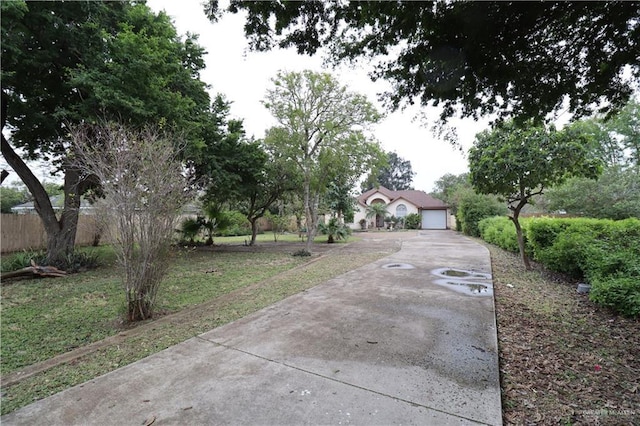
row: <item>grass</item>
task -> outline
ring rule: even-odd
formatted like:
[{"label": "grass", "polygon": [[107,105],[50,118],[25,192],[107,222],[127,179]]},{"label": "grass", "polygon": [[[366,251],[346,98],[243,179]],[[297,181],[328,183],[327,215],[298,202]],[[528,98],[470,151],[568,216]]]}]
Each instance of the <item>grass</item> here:
[{"label": "grass", "polygon": [[[256,235],[256,243],[271,243],[275,242],[286,243],[295,243],[302,242],[303,238],[298,235],[298,233],[286,233],[277,235],[277,241],[274,241],[274,235],[271,231]],[[237,244],[244,244],[249,242],[252,236],[248,235],[246,236],[242,236],[214,237],[214,244],[218,245]],[[323,235],[319,234],[314,239],[314,243],[326,243],[327,239],[327,235]],[[337,240],[336,243],[352,242],[357,240],[357,237],[350,236],[347,241],[341,240]],[[303,232],[302,237],[307,236]]]},{"label": "grass", "polygon": [[[30,285],[31,290],[12,299],[14,306],[23,305],[36,322],[45,309],[61,320],[76,303],[84,304],[86,310],[107,311],[107,306],[115,306],[115,312],[98,321],[88,311],[76,317],[75,323],[61,327],[67,333],[58,350],[63,350],[68,342],[86,348],[86,342],[98,339],[98,328],[84,327],[85,317],[102,327],[103,333],[113,336],[93,344],[102,344],[87,354],[70,362],[57,364],[2,390],[2,414],[6,413],[135,361],[199,334],[242,317],[345,272],[390,254],[396,247],[365,251],[356,244],[338,246],[321,257],[295,258],[270,246],[267,252],[182,251],[177,254],[172,272],[162,288],[159,302],[164,315],[125,331],[118,323],[118,303],[111,305],[111,297],[105,289],[114,281],[113,268],[108,267],[62,279],[28,280],[2,287],[2,350],[5,351],[5,329],[21,326],[24,332],[13,336],[14,350],[27,352],[28,340],[36,351],[46,352],[30,336],[29,319],[18,325],[8,321],[5,314],[10,308],[5,296],[7,291]],[[576,425],[599,424],[607,425],[634,424],[640,405],[640,390],[636,373],[640,370],[640,321],[623,318],[597,307],[575,291],[575,285],[538,267],[532,271],[524,271],[517,256],[487,244],[491,252],[497,322],[504,424],[561,424]],[[62,293],[72,296],[73,303],[49,305],[48,300],[55,300]],[[252,269],[255,263],[262,265],[256,273],[233,274],[235,268]],[[116,286],[116,298],[120,297]]]},{"label": "grass", "polygon": [[[118,333],[124,311],[124,296],[119,278],[111,264],[90,272],[70,275],[62,278],[26,280],[2,287],[2,323],[1,372],[6,374],[23,367]],[[165,314],[178,311],[270,277],[300,264],[301,260],[284,253],[215,253],[203,251],[178,251],[172,268],[163,283],[156,304],[158,312]]]},{"label": "grass", "polygon": [[123,296],[112,266],[105,266],[97,270],[55,279],[24,280],[2,287],[2,375],[75,348],[96,345],[96,349],[76,360],[54,366],[3,389],[1,411],[5,414],[30,403],[123,366],[221,325],[233,321],[350,270],[392,253],[395,249],[381,251],[359,251],[345,255],[331,251],[320,257],[302,258],[274,250],[265,252],[231,252],[202,250],[178,251],[169,277],[163,282],[158,301],[158,310],[163,314],[132,329],[124,330],[121,323]]}]

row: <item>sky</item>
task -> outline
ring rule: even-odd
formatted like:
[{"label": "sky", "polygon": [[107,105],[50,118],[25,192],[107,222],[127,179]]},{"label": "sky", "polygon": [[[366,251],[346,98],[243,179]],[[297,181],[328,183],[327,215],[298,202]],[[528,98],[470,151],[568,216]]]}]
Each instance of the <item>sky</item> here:
[{"label": "sky", "polygon": [[[367,75],[367,68],[353,69],[344,67],[340,69],[323,68],[321,56],[299,56],[294,49],[283,50],[279,49],[268,52],[250,52],[243,30],[244,19],[242,15],[225,14],[217,23],[211,23],[205,16],[200,0],[148,0],[147,5],[156,12],[163,10],[172,18],[179,34],[193,33],[199,35],[199,43],[208,52],[205,58],[206,68],[201,74],[201,79],[211,86],[210,94],[223,93],[231,103],[231,113],[232,117],[243,119],[247,135],[262,138],[266,130],[277,123],[261,102],[279,70],[300,71],[307,69],[332,73],[341,84],[356,92],[366,95],[387,117],[373,127],[373,134],[386,152],[395,152],[402,158],[410,161],[415,174],[413,184],[415,189],[431,192],[435,181],[446,173],[459,174],[467,171],[467,161],[462,151],[442,140],[437,139],[427,125],[421,125],[420,120],[414,120],[418,114],[426,115],[429,120],[436,120],[439,112],[434,109],[418,108],[392,113],[385,111],[377,96],[389,87],[385,81],[372,82]],[[476,133],[488,127],[488,120],[476,122],[472,119],[456,119],[451,122],[457,129],[460,147],[466,152],[473,142]]]},{"label": "sky", "polygon": [[[413,184],[415,189],[432,192],[435,181],[447,173],[458,174],[466,172],[468,167],[464,153],[471,147],[476,133],[488,127],[488,120],[477,122],[472,119],[453,119],[449,122],[457,129],[459,147],[454,147],[444,140],[438,140],[424,120],[415,120],[418,115],[426,117],[434,123],[440,113],[434,109],[416,107],[392,113],[385,110],[377,95],[389,89],[389,85],[384,81],[372,82],[367,74],[367,66],[357,69],[342,67],[338,69],[323,68],[321,55],[312,57],[298,55],[294,49],[283,50],[279,49],[268,52],[250,52],[243,30],[244,19],[242,15],[225,14],[216,24],[206,18],[200,0],[148,0],[147,4],[155,13],[163,10],[172,18],[179,34],[199,34],[199,43],[208,52],[205,57],[206,69],[201,72],[201,79],[209,85],[211,97],[220,92],[231,102],[231,116],[243,120],[248,135],[259,139],[263,137],[266,130],[277,123],[261,102],[278,71],[301,71],[306,69],[331,73],[348,89],[365,95],[387,116],[373,128],[372,133],[386,152],[396,152],[403,160],[409,160],[415,173]],[[29,163],[39,179],[50,181],[59,179],[50,176],[48,164],[43,162]],[[11,173],[5,183],[20,181],[15,173]],[[10,170],[3,158],[0,166]]]}]

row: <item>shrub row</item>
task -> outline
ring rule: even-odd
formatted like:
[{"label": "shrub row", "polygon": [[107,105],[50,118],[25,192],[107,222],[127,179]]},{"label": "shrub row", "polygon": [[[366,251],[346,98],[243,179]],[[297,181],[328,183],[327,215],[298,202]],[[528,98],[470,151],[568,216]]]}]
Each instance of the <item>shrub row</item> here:
[{"label": "shrub row", "polygon": [[[564,273],[579,280],[585,280],[591,284],[590,299],[600,305],[609,307],[627,316],[640,316],[640,219],[628,219],[620,221],[597,219],[569,219],[531,218],[522,221],[527,253],[553,271]],[[482,220],[478,225],[483,239],[504,249],[514,252],[518,251],[514,225],[505,217],[495,217]]]}]

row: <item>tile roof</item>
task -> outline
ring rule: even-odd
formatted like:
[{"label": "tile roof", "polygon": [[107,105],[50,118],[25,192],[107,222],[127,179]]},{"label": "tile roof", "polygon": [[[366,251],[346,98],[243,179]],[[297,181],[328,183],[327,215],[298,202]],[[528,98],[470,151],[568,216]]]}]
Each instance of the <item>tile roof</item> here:
[{"label": "tile roof", "polygon": [[423,191],[415,190],[404,190],[396,191],[390,190],[383,186],[378,186],[380,187],[370,189],[359,196],[357,199],[361,204],[365,205],[366,200],[372,195],[376,193],[380,193],[390,199],[390,203],[401,198],[413,204],[420,209],[426,210],[433,209],[444,209],[448,207],[443,201],[435,198]]}]

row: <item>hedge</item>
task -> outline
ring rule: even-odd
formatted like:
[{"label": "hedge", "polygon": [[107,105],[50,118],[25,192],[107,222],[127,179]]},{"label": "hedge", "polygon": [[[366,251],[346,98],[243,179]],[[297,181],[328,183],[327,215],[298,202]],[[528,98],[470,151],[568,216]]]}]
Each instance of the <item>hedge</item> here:
[{"label": "hedge", "polygon": [[[551,270],[564,273],[578,280],[585,280],[592,285],[590,299],[600,305],[609,307],[625,315],[632,316],[640,316],[640,219],[628,219],[620,221],[597,219],[569,219],[531,218],[521,220],[528,254]],[[507,217],[495,217],[482,220],[478,225],[483,239],[504,249],[514,252],[518,252],[515,228]]]}]

